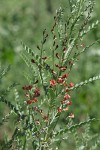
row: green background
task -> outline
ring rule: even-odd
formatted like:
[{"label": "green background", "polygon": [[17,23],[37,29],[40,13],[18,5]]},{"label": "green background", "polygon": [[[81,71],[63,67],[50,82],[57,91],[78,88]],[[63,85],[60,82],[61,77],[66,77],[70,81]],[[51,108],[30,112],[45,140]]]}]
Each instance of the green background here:
[{"label": "green background", "polygon": [[[9,64],[11,64],[11,69],[6,77],[2,81],[0,84],[0,89],[6,89],[7,86],[14,82],[20,82],[21,85],[25,84],[26,82],[23,71],[27,70],[27,66],[24,63],[20,56],[20,52],[23,48],[22,49],[21,40],[35,51],[36,50],[36,46],[41,40],[42,36],[42,32],[45,27],[49,33],[53,24],[53,18],[57,9],[61,6],[69,7],[66,0],[53,0],[49,1],[45,0],[0,0],[0,61],[2,66],[4,67]],[[88,115],[92,118],[100,118],[100,80],[92,83],[77,90],[73,93],[72,98],[73,104],[72,109],[75,115],[75,123],[86,119]],[[94,76],[100,74],[100,45],[98,44],[90,49],[80,57],[80,63],[77,63],[75,68],[72,72],[71,78],[72,82],[77,83],[84,80]],[[100,38],[100,26],[99,26],[91,32],[86,38],[84,42],[87,44],[92,42]],[[96,4],[94,12],[90,23],[100,19],[100,0],[96,0]],[[14,124],[12,120],[12,126],[5,125],[0,133],[0,140],[2,140],[2,137],[6,129],[10,136],[12,132],[12,128]],[[0,103],[0,118],[9,111],[7,107],[4,104]],[[96,123],[92,125],[92,130],[94,133],[99,132],[99,128],[100,124]],[[13,91],[8,97],[11,102],[14,103],[13,96]],[[19,92],[22,96],[23,94],[21,90],[21,86],[19,86]]]}]

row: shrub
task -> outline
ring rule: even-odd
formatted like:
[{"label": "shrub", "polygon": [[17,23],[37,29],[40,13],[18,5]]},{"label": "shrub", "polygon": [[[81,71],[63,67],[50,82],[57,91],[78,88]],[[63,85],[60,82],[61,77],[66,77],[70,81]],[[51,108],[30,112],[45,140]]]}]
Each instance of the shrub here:
[{"label": "shrub", "polygon": [[[76,149],[93,148],[98,146],[99,142],[98,134],[96,135],[95,146],[90,147],[87,143],[91,141],[91,139],[87,131],[83,134],[83,138],[78,139],[78,137],[76,129],[84,125],[87,125],[93,121],[97,121],[99,119],[92,118],[78,124],[73,124],[74,112],[70,108],[72,104],[71,96],[75,89],[79,88],[85,85],[98,79],[100,79],[100,75],[93,77],[89,79],[76,84],[70,81],[71,72],[74,68],[74,64],[79,61],[79,58],[82,53],[86,51],[95,44],[100,41],[100,39],[86,46],[83,41],[85,37],[92,29],[96,28],[100,21],[97,21],[90,26],[88,25],[95,2],[92,0],[88,1],[84,0],[79,0],[75,1],[69,0],[70,13],[66,14],[66,8],[64,9],[60,8],[56,13],[54,17],[54,24],[51,29],[51,36],[48,34],[46,29],[43,31],[41,43],[37,47],[36,52],[27,46],[22,42],[24,49],[21,53],[23,59],[27,65],[29,69],[28,73],[25,72],[25,76],[28,81],[28,84],[22,86],[23,93],[25,94],[24,101],[22,102],[17,90],[15,87],[16,84],[11,85],[6,91],[1,92],[0,101],[5,103],[12,111],[4,117],[1,122],[2,126],[6,120],[7,121],[13,112],[16,114],[16,122],[15,129],[12,136],[10,140],[5,140],[5,141],[1,149],[10,149],[23,150],[30,149],[41,150],[46,149],[50,150],[55,149],[59,149],[62,141],[66,140],[74,133],[76,145]],[[14,87],[15,89],[15,97],[16,104],[14,105],[6,99],[7,93]],[[49,48],[47,50],[48,38],[53,38]],[[1,71],[0,79],[5,75],[8,69]],[[60,123],[62,117],[64,124]],[[72,143],[71,139],[68,141]],[[84,140],[87,136],[88,138]]]}]

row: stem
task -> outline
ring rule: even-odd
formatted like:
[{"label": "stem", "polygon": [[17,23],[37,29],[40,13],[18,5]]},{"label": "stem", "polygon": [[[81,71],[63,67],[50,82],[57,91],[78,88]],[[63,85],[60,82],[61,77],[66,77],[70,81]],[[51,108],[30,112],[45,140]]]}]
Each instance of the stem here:
[{"label": "stem", "polygon": [[[39,68],[40,76],[41,77],[42,85],[44,90],[44,81],[43,82],[42,71],[41,68]],[[41,66],[40,66],[41,67]]]},{"label": "stem", "polygon": [[53,60],[53,71],[54,69],[54,49],[53,47],[53,52],[52,56]]},{"label": "stem", "polygon": [[43,44],[44,40],[44,36],[43,34],[43,39],[41,48],[40,61],[40,66],[38,66],[41,79],[42,83],[42,87],[43,87],[45,93],[44,83],[42,73],[42,58],[43,52],[43,48],[44,42]]},{"label": "stem", "polygon": [[69,1],[70,9],[71,13],[72,11],[72,6],[71,8],[72,4],[71,6],[71,2],[72,1],[68,0]]},{"label": "stem", "polygon": [[79,5],[79,9],[78,10],[77,15],[71,27],[69,37],[71,37],[73,29],[76,23],[81,15],[80,13],[81,11],[81,7],[84,1],[85,0],[81,0]]},{"label": "stem", "polygon": [[26,146],[26,136],[25,136],[23,148],[23,150],[25,150]]}]

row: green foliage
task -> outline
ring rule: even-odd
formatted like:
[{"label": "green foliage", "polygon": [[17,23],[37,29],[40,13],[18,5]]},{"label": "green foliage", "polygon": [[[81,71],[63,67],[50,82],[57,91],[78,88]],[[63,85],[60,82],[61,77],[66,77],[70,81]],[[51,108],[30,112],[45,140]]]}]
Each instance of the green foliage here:
[{"label": "green foliage", "polygon": [[94,76],[94,77],[84,81],[79,83],[74,86],[75,87],[70,88],[70,90],[73,90],[81,87],[82,86],[94,81],[100,79],[100,75],[96,76]]},{"label": "green foliage", "polygon": [[8,72],[10,68],[10,66],[6,67],[7,68],[2,69],[0,65],[0,81],[3,77],[4,76],[8,73]]},{"label": "green foliage", "polygon": [[[64,129],[67,131],[62,130],[57,133],[55,133],[55,140],[52,142],[57,144],[55,145],[59,145],[58,148],[59,149],[61,148],[62,142],[64,145],[63,141],[70,143],[68,147],[66,144],[66,148],[74,149],[73,148],[76,150],[87,149],[92,149],[93,146],[97,139],[99,140],[100,136],[99,133],[93,135],[90,131],[91,131],[91,129],[90,125],[92,122],[93,120],[93,122],[97,121],[97,120],[93,118],[94,119],[89,119],[86,121],[80,123],[76,125],[73,125],[67,129]],[[100,143],[98,142],[99,143],[94,145],[95,149],[99,149],[99,147],[98,147]],[[73,147],[71,147],[71,144],[73,144]]]}]

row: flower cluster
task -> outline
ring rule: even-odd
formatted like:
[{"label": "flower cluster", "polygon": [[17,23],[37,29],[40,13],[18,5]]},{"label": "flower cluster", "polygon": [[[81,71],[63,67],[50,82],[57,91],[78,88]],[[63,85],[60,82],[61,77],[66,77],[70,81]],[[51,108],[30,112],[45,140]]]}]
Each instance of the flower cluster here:
[{"label": "flower cluster", "polygon": [[27,87],[26,85],[21,88],[26,91],[27,91],[25,94],[25,96],[29,98],[26,102],[26,104],[28,104],[29,105],[33,103],[37,103],[38,101],[39,100],[35,97],[39,97],[40,95],[40,90],[36,87],[33,93],[32,89],[32,85],[28,85]]},{"label": "flower cluster", "polygon": [[[22,87],[23,90],[27,91],[25,94],[26,97],[29,97],[28,101],[27,99],[25,103],[28,105],[31,105],[33,103],[37,103],[38,101],[37,97],[41,96],[40,95],[40,90],[37,86],[34,90],[33,92],[32,89],[32,85],[27,85],[29,86],[24,85],[26,86]],[[34,112],[34,113],[38,114],[37,113],[41,114],[41,118],[45,121],[43,122],[48,122],[48,114],[45,114],[42,109],[41,109],[37,106],[36,106],[32,107],[32,108]],[[35,119],[35,123],[38,125],[40,125],[40,120],[39,119]],[[53,83],[53,81],[51,81],[52,88],[54,85],[52,84],[56,84],[55,79]]]},{"label": "flower cluster", "polygon": [[40,91],[37,87],[34,91],[34,97],[39,97],[40,95]]},{"label": "flower cluster", "polygon": [[55,64],[56,67],[63,71],[65,71],[67,68],[68,67],[60,66],[57,64]]},{"label": "flower cluster", "polygon": [[[64,86],[65,90],[65,95],[64,95],[62,100],[61,101],[61,106],[57,108],[57,112],[60,113],[64,111],[64,112],[69,110],[69,106],[72,105],[72,101],[70,100],[71,98],[70,94],[68,94],[70,87],[71,89],[74,85],[74,83],[70,82],[69,84],[65,84],[66,82],[67,77],[68,79],[68,74],[66,74],[68,73],[64,74],[59,78],[56,80],[52,79],[51,81],[50,79],[50,87],[52,87],[52,88],[58,84],[63,85],[68,87],[65,88]],[[74,114],[71,113],[69,116],[70,118],[74,118]]]},{"label": "flower cluster", "polygon": [[31,104],[39,101],[35,98],[33,98],[26,101],[27,104]]},{"label": "flower cluster", "polygon": [[50,86],[53,87],[56,85],[56,81],[58,84],[63,84],[66,78],[68,78],[68,74],[65,74],[63,75],[57,79],[57,81],[53,79],[50,80]]},{"label": "flower cluster", "polygon": [[32,89],[32,85],[28,85],[27,87],[26,85],[22,87],[22,89],[28,91]]}]

